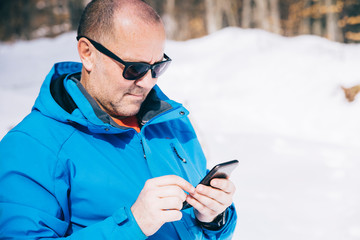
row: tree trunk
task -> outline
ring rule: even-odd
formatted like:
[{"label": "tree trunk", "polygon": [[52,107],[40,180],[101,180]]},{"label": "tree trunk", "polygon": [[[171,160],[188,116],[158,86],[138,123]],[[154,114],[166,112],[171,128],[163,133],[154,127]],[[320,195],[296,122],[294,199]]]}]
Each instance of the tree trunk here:
[{"label": "tree trunk", "polygon": [[[310,15],[305,15],[303,14],[299,17],[301,17],[301,20],[299,28],[299,34],[311,34],[311,22]],[[303,0],[303,5],[302,9],[304,10],[308,10],[311,6],[311,0]]]},{"label": "tree trunk", "polygon": [[255,0],[255,16],[256,22],[255,20],[256,26],[254,27],[258,27],[265,30],[269,31],[270,29],[269,19],[268,8],[268,0]]},{"label": "tree trunk", "polygon": [[[318,3],[314,3],[317,4],[317,8],[316,6],[317,11],[314,13],[313,18],[312,30],[312,34],[319,36],[322,36],[323,34],[323,29],[322,25],[321,18],[322,17],[320,11],[321,6],[323,6],[323,0],[318,0]],[[312,1],[315,2],[315,0]]]},{"label": "tree trunk", "polygon": [[221,8],[221,19],[223,15],[226,19],[229,26],[237,26],[238,24],[238,20],[237,22],[238,17],[237,10],[238,10],[237,5],[235,0],[222,0],[222,2],[221,4],[218,0],[219,7]]},{"label": "tree trunk", "polygon": [[338,21],[338,14],[335,10],[335,4],[337,3],[332,0],[325,0],[326,7],[327,11],[326,20],[326,30],[328,39],[332,40],[333,41],[342,41],[342,35],[340,34],[340,30],[337,23]]},{"label": "tree trunk", "polygon": [[250,28],[251,26],[252,9],[251,6],[251,0],[243,0],[242,9],[242,19],[241,24],[242,28]]},{"label": "tree trunk", "polygon": [[205,0],[206,14],[206,25],[207,33],[210,34],[218,30],[222,20],[219,16],[218,10],[216,5],[216,0]]},{"label": "tree trunk", "polygon": [[277,34],[281,34],[282,32],[281,28],[281,24],[280,19],[281,19],[279,7],[279,0],[270,0],[270,17],[271,31]]},{"label": "tree trunk", "polygon": [[176,8],[175,4],[175,0],[166,0],[165,6],[164,9],[165,9],[164,14],[162,17],[165,26],[165,30],[168,38],[173,39],[177,38],[176,37],[177,31],[178,29],[177,22],[175,19],[175,12]]}]

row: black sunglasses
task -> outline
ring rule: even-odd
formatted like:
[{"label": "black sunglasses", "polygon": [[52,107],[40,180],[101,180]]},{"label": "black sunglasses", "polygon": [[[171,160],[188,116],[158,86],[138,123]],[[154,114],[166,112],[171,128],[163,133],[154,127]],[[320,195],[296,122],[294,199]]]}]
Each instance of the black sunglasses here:
[{"label": "black sunglasses", "polygon": [[124,61],[119,57],[99,43],[85,36],[77,36],[77,41],[81,38],[85,38],[91,42],[91,43],[98,51],[124,65],[123,77],[128,80],[136,80],[142,78],[151,68],[151,73],[153,78],[157,78],[164,73],[170,64],[172,60],[165,54],[164,55],[165,60],[157,63],[151,64],[140,62],[128,62]]}]

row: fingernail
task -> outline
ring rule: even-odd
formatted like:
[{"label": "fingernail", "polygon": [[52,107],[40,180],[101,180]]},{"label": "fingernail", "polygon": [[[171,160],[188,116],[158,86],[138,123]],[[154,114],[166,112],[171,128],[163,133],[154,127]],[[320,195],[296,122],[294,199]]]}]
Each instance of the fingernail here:
[{"label": "fingernail", "polygon": [[203,192],[203,186],[199,185],[198,187],[197,185],[197,190],[201,192],[202,190]]}]

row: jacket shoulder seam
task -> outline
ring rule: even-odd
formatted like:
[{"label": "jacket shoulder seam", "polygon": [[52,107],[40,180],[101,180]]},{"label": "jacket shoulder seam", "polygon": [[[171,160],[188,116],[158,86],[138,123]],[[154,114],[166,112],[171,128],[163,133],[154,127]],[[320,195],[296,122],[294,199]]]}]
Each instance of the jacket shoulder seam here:
[{"label": "jacket shoulder seam", "polygon": [[[63,162],[61,161],[60,160],[59,154],[60,154],[63,148],[63,147],[67,142],[73,135],[76,131],[76,129],[73,129],[73,130],[69,135],[62,143],[59,148],[56,154],[56,159],[57,159],[55,164],[55,168],[53,170],[53,175],[54,189],[54,191],[56,187],[55,183],[57,166],[60,164],[61,164],[63,169],[65,170],[66,168]],[[68,172],[65,173],[68,175]]]},{"label": "jacket shoulder seam", "polygon": [[56,155],[55,153],[56,153],[55,151],[46,145],[44,144],[36,138],[30,134],[24,131],[18,130],[13,130],[8,133],[10,134],[19,133],[25,135],[38,143],[40,144],[38,145],[40,145]]}]

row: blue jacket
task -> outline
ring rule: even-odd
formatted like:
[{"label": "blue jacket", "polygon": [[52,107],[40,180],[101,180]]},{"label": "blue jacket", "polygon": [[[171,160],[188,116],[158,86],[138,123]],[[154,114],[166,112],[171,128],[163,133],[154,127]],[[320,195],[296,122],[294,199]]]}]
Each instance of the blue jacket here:
[{"label": "blue jacket", "polygon": [[[188,112],[182,105],[167,98],[157,86],[152,89],[142,106],[138,115],[142,125],[141,132],[137,133],[134,129],[119,126],[104,112],[99,107],[78,81],[82,65],[79,63],[65,62],[55,64],[43,83],[38,97],[30,114],[4,137],[0,144],[0,239],[30,239],[67,237],[71,239],[146,239],[136,222],[130,210],[147,180],[154,177],[173,174],[181,176],[195,186],[206,173],[206,161],[194,131],[187,116]],[[233,205],[227,209],[226,225],[218,231],[211,231],[200,227],[196,221],[192,208],[183,211],[183,217],[180,221],[164,224],[150,239],[230,239],[234,230],[237,216]]]}]

